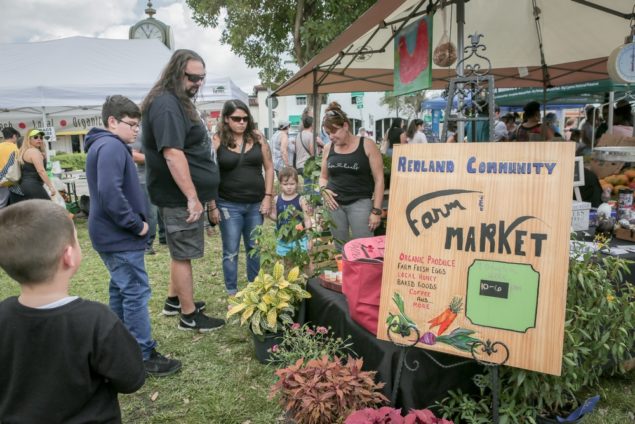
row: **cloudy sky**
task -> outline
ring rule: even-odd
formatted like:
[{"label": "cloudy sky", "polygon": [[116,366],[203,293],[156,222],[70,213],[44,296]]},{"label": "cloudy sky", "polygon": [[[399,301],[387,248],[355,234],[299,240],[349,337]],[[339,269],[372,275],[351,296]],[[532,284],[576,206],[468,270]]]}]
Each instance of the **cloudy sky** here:
[{"label": "cloudy sky", "polygon": [[[74,36],[85,36],[102,38],[127,39],[130,26],[147,16],[144,11],[147,5],[147,0],[110,0],[101,2],[85,0],[0,0],[0,10],[2,10],[2,22],[0,32],[0,43],[42,41]],[[196,51],[206,60],[208,76],[229,76],[245,93],[252,93],[254,85],[259,83],[256,69],[249,69],[242,59],[233,54],[228,46],[220,44],[220,29],[204,29],[197,26],[191,17],[191,11],[183,0],[156,0],[152,2],[157,12],[155,18],[172,27],[176,48],[188,48]]]}]

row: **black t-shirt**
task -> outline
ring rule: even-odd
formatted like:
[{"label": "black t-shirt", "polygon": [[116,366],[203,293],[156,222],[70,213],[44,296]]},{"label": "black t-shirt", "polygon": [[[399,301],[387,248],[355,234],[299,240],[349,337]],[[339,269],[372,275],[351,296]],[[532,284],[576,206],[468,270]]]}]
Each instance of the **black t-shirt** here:
[{"label": "black t-shirt", "polygon": [[372,198],[373,192],[375,187],[369,160],[364,148],[364,137],[360,137],[358,148],[353,152],[344,154],[335,152],[335,145],[332,144],[327,156],[327,170],[328,180],[327,187],[337,194],[336,201],[341,204],[345,205],[350,204],[360,199]]},{"label": "black t-shirt", "polygon": [[256,203],[263,200],[265,192],[265,184],[263,174],[263,165],[262,148],[259,143],[255,143],[252,148],[244,153],[242,161],[240,163],[240,153],[232,152],[224,146],[220,145],[218,151],[218,157],[221,179],[219,190],[219,196],[223,199],[233,202],[242,203]]},{"label": "black t-shirt", "polygon": [[202,120],[192,121],[177,98],[172,93],[165,93],[156,97],[148,109],[143,113],[142,122],[142,140],[146,163],[146,177],[148,190],[153,204],[164,207],[177,207],[187,206],[187,200],[172,177],[162,153],[163,148],[174,148],[184,151],[189,167],[189,171],[200,201],[205,202],[217,198],[219,179],[218,167],[213,161],[211,155],[211,141],[206,128]]},{"label": "black t-shirt", "polygon": [[390,128],[388,132],[387,137],[390,147],[392,147],[396,144],[400,144],[401,142],[401,134],[405,131],[401,128],[394,127],[396,128]]},{"label": "black t-shirt", "polygon": [[65,305],[50,309],[33,309],[20,304],[15,296],[0,302],[0,423],[56,424],[95,423],[121,423],[117,393],[131,393],[139,389],[145,381],[145,371],[139,346],[114,313],[106,305],[81,299],[77,299]]}]

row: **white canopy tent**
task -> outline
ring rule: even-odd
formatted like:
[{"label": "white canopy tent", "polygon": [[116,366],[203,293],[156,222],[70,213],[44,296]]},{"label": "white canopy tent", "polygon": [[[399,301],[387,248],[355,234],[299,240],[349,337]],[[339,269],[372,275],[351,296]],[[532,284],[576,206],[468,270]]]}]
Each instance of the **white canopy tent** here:
[{"label": "white canopy tent", "polygon": [[[172,53],[168,48],[157,40],[121,40],[80,37],[62,39],[42,42],[0,44],[0,58],[2,62],[0,69],[0,127],[12,126],[20,130],[33,127],[53,126],[57,132],[70,133],[84,132],[91,127],[100,125],[100,110],[106,96],[117,94],[123,95],[138,103],[143,99],[157,79]],[[209,76],[198,99],[198,105],[202,111],[220,110],[227,99],[239,99],[247,103],[249,97],[227,77],[215,77]]]}]

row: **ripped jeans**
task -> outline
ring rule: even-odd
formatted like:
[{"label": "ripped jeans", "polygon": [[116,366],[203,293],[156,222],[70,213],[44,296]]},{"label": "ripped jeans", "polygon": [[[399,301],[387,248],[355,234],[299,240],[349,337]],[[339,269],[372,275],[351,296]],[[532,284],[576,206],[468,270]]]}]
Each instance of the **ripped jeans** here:
[{"label": "ripped jeans", "polygon": [[220,227],[222,242],[222,263],[226,290],[229,295],[234,295],[237,291],[238,258],[241,236],[247,253],[246,264],[248,281],[253,281],[260,270],[260,256],[250,256],[249,252],[254,248],[255,244],[251,236],[252,231],[259,225],[263,224],[263,217],[259,210],[261,203],[242,203],[232,202],[219,198],[216,203],[220,213]]}]

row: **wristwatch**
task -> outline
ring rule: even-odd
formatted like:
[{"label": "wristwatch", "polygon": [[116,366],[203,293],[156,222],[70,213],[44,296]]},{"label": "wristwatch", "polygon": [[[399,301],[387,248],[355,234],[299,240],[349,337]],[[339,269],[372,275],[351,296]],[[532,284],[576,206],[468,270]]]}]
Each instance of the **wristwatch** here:
[{"label": "wristwatch", "polygon": [[380,216],[382,215],[382,210],[378,208],[372,208],[371,211],[371,213],[375,215]]}]

